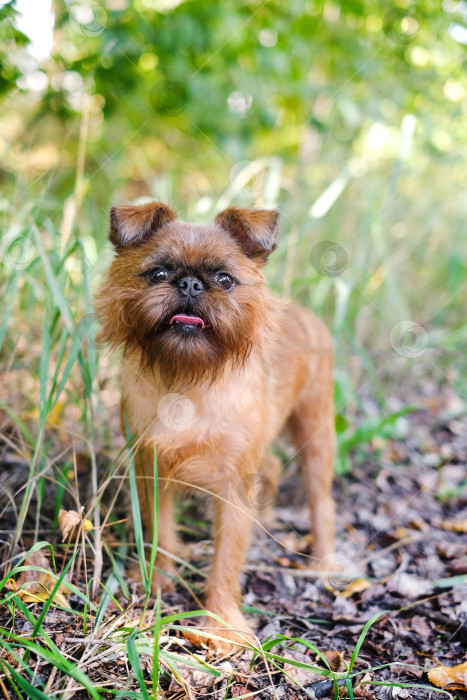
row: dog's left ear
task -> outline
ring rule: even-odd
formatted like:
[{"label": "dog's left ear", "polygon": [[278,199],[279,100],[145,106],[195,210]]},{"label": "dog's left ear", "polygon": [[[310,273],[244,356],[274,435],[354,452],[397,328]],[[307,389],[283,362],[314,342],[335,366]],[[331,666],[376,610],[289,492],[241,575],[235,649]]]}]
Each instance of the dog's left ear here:
[{"label": "dog's left ear", "polygon": [[111,242],[115,245],[117,249],[132,246],[139,245],[144,242],[165,224],[177,219],[177,214],[166,205],[160,202],[152,202],[144,205],[121,204],[112,207],[110,213],[110,230],[109,235]]},{"label": "dog's left ear", "polygon": [[230,207],[216,216],[215,223],[234,237],[248,256],[263,264],[267,261],[268,256],[275,249],[278,230],[279,211],[273,210],[255,210]]}]

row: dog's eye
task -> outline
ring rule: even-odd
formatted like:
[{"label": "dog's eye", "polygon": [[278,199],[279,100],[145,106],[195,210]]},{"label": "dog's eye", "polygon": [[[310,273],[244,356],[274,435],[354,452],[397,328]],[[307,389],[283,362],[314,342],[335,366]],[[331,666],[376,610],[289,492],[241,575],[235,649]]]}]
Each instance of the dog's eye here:
[{"label": "dog's eye", "polygon": [[155,284],[163,282],[167,279],[169,272],[164,268],[156,268],[149,271],[146,276],[148,280],[151,284]]},{"label": "dog's eye", "polygon": [[233,287],[234,283],[233,279],[229,274],[225,273],[218,273],[215,278],[217,283],[219,283],[223,288],[227,290]]}]

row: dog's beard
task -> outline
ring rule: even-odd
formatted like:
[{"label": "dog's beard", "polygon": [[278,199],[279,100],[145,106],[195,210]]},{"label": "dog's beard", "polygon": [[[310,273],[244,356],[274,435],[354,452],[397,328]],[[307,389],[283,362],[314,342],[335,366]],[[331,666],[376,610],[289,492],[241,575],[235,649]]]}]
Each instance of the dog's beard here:
[{"label": "dog's beard", "polygon": [[[124,355],[136,353],[140,355],[141,372],[157,372],[168,386],[180,386],[202,381],[212,382],[228,367],[241,366],[246,362],[255,343],[260,342],[261,332],[267,313],[265,306],[266,298],[262,290],[254,285],[243,292],[237,300],[224,298],[222,293],[190,302],[182,301],[175,291],[167,288],[144,293],[139,290],[129,290],[115,298],[115,294],[100,294],[100,315],[104,320],[102,332],[103,339],[109,341],[115,346],[123,346]],[[174,316],[182,314],[197,317],[204,322],[204,326],[172,322]]]}]

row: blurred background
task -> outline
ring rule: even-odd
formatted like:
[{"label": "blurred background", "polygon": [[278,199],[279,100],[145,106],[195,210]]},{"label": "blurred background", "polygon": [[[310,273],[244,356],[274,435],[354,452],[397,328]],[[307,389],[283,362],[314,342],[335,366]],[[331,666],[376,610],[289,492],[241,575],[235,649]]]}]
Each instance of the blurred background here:
[{"label": "blurred background", "polygon": [[[466,289],[467,273],[466,216],[467,95],[466,90],[467,3],[455,0],[389,3],[366,0],[337,2],[306,0],[181,2],[177,0],[10,0],[0,3],[1,69],[0,162],[2,234],[0,248],[2,290],[0,336],[4,382],[3,407],[40,463],[46,426],[60,426],[73,411],[74,433],[104,448],[107,439],[88,411],[105,424],[106,401],[116,414],[115,367],[96,342],[91,295],[111,257],[107,236],[109,205],[119,201],[158,198],[177,206],[181,217],[203,223],[232,202],[242,206],[279,207],[282,213],[281,242],[266,271],[274,291],[313,308],[332,326],[336,345],[336,399],[340,440],[339,469],[346,471],[348,450],[397,430],[403,413],[420,400],[436,401],[447,390],[452,415],[465,410]],[[31,442],[20,423],[25,413],[38,422]]]}]

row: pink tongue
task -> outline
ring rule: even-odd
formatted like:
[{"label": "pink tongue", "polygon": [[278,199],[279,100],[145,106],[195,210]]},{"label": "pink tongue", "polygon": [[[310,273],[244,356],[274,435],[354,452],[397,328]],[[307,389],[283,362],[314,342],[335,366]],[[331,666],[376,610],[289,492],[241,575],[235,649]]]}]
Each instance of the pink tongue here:
[{"label": "pink tongue", "polygon": [[182,324],[199,325],[203,328],[205,327],[205,322],[199,317],[190,315],[178,314],[171,317],[170,324],[172,325],[177,322]]}]

